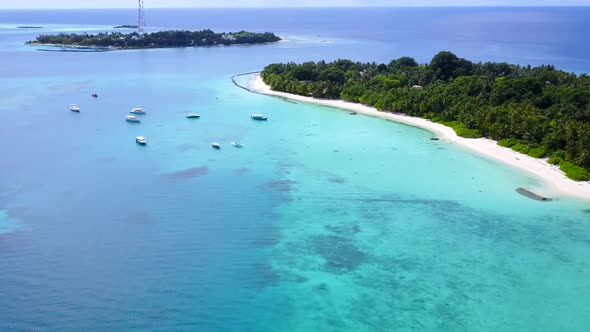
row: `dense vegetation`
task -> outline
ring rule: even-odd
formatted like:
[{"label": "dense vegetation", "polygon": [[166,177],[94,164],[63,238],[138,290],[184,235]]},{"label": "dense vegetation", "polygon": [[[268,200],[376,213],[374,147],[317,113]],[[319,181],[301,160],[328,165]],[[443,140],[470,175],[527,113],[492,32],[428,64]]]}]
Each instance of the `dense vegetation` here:
[{"label": "dense vegetation", "polygon": [[127,34],[115,32],[111,33],[100,33],[95,35],[89,34],[74,34],[42,35],[36,38],[36,40],[27,42],[30,44],[49,44],[73,46],[98,47],[135,48],[189,47],[242,44],[254,44],[279,41],[281,39],[272,33],[255,33],[243,31],[235,33],[216,33],[210,30],[203,30],[201,31],[164,31],[141,34],[136,32]]},{"label": "dense vegetation", "polygon": [[579,181],[590,180],[590,76],[584,74],[579,76],[556,69],[552,66],[527,67],[503,63],[474,63],[448,52],[439,52],[429,64],[419,65],[413,58],[405,57],[392,61],[388,64],[362,63],[340,60],[334,62],[271,64],[262,71],[262,78],[274,90],[321,98],[338,99],[370,105],[384,111],[392,111],[425,118],[450,126],[461,136],[470,138],[487,137],[498,141],[502,145],[537,158],[551,156],[551,162],[557,165],[571,178]]}]

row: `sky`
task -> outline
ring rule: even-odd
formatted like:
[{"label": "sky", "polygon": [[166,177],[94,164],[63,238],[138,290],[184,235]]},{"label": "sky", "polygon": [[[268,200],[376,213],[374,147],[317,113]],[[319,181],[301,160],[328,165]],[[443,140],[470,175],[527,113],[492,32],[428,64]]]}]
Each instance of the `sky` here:
[{"label": "sky", "polygon": [[[590,5],[590,0],[294,0],[166,0],[144,0],[146,8],[184,8],[215,7],[343,7],[366,6],[577,6],[585,6]],[[61,8],[133,8],[137,5],[137,0],[8,0],[0,0],[0,9],[38,9]]]}]

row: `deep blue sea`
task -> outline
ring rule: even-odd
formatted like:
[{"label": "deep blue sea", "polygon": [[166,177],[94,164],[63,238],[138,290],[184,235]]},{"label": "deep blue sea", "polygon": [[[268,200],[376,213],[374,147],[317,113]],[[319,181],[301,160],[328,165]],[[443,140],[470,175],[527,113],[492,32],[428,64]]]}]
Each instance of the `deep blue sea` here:
[{"label": "deep blue sea", "polygon": [[[274,31],[287,41],[269,45],[82,53],[42,52],[23,44],[40,33],[95,32],[135,22],[135,10],[0,11],[0,331],[587,331],[590,323],[590,204],[563,197],[549,203],[532,201],[514,192],[517,187],[545,188],[539,179],[432,138],[432,133],[416,128],[319,106],[289,102],[248,92],[232,85],[232,75],[259,70],[271,62],[347,59],[381,62],[408,55],[424,63],[442,49],[476,61],[504,61],[526,65],[553,64],[562,69],[578,73],[590,72],[590,8],[551,8],[193,9],[147,9],[146,18],[149,29],[193,29]],[[123,120],[133,106],[147,109],[139,125]],[[269,122],[250,121],[250,113],[266,113]],[[138,146],[133,139],[140,134],[148,138],[148,146]],[[186,120],[186,113],[201,113],[201,120]],[[72,102],[81,106],[80,114],[68,111]],[[244,143],[243,150],[230,147],[234,139]],[[37,25],[43,29],[17,29],[18,25]],[[222,143],[222,150],[211,150],[211,142]]]}]

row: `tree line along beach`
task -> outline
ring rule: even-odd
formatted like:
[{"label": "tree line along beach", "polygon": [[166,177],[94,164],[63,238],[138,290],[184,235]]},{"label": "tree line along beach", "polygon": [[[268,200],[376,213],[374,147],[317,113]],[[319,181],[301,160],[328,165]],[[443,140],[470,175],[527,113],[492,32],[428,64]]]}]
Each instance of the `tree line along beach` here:
[{"label": "tree line along beach", "polygon": [[339,60],[334,62],[271,64],[250,82],[250,88],[257,92],[336,107],[390,119],[428,129],[450,142],[456,143],[478,153],[537,175],[547,183],[551,192],[590,199],[590,172],[590,131],[588,109],[590,102],[590,78],[586,75],[577,75],[558,70],[551,66],[527,67],[503,63],[473,63],[448,52],[439,52],[428,65],[419,65],[413,58],[405,57],[392,61],[388,64],[360,63],[347,60]]},{"label": "tree line along beach", "polygon": [[[136,32],[126,33],[116,32],[91,34],[67,33],[39,35],[35,40],[27,41],[26,44],[36,46],[44,45],[69,47],[73,49],[78,48],[123,49],[167,48],[180,47],[195,47],[240,45],[259,44],[277,42],[282,39],[271,32],[260,33],[244,31],[225,33],[217,33],[207,29],[199,31],[175,30],[161,31],[149,33],[140,33]],[[126,28],[126,26],[120,26],[120,28]]]}]

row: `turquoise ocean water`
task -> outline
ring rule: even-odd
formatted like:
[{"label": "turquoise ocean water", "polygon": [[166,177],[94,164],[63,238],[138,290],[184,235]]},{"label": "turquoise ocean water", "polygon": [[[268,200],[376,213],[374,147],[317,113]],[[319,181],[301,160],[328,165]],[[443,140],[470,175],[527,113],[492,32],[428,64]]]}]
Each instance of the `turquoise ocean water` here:
[{"label": "turquoise ocean water", "polygon": [[[0,213],[0,331],[37,331],[586,331],[590,323],[590,204],[565,198],[547,204],[529,200],[515,193],[517,187],[543,188],[539,179],[442,142],[431,141],[432,133],[413,127],[327,108],[253,94],[232,85],[232,75],[258,70],[270,62],[349,58],[361,61],[386,61],[409,54],[424,62],[443,48],[477,60],[509,61],[524,64],[553,63],[569,71],[586,72],[590,67],[583,35],[590,29],[585,8],[456,9],[369,9],[148,11],[151,29],[175,27],[197,29],[274,31],[287,36],[288,42],[261,46],[82,53],[39,52],[21,43],[44,31],[97,31],[133,21],[134,11],[0,11]],[[123,120],[133,106],[147,109],[141,124],[129,124]],[[269,122],[251,122],[250,113],[266,113]],[[46,27],[39,32],[15,28],[28,23]],[[137,134],[149,138],[146,148],[135,144]],[[80,104],[80,115],[67,110],[70,103]],[[187,121],[186,113],[201,113],[200,120]],[[229,142],[242,141],[245,149],[233,149]],[[212,141],[223,144],[220,152],[210,148]]]}]

